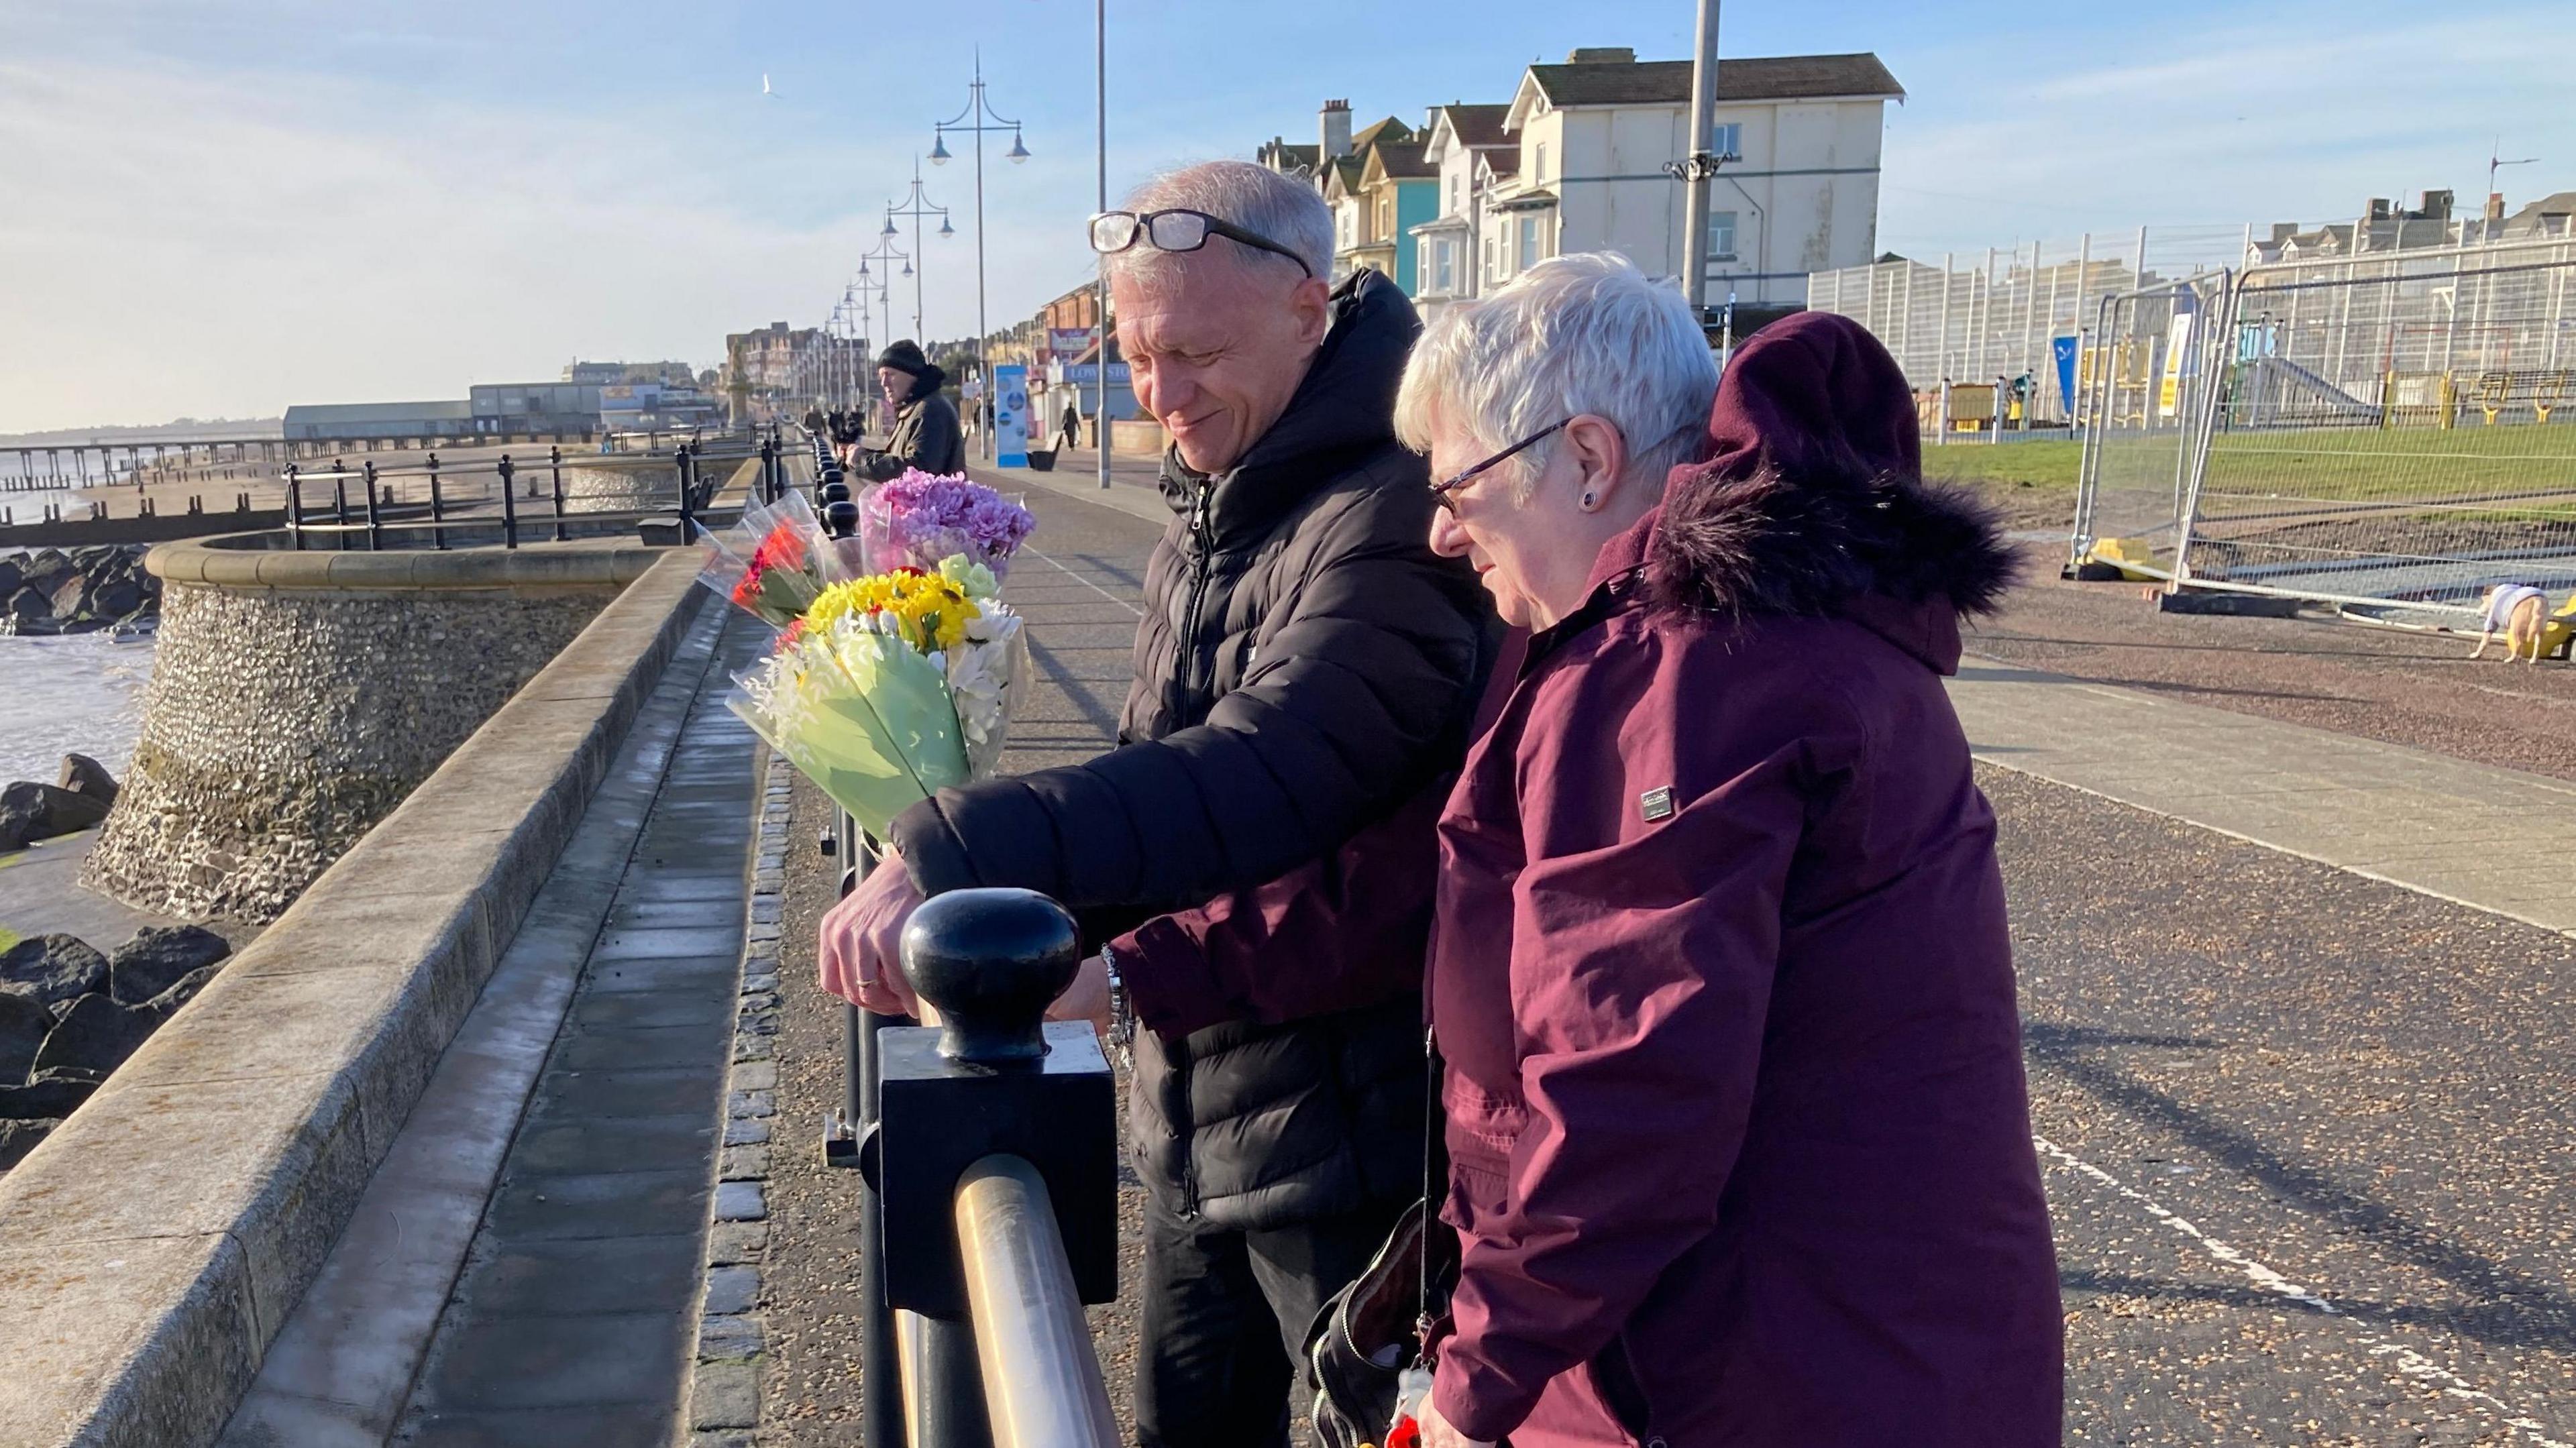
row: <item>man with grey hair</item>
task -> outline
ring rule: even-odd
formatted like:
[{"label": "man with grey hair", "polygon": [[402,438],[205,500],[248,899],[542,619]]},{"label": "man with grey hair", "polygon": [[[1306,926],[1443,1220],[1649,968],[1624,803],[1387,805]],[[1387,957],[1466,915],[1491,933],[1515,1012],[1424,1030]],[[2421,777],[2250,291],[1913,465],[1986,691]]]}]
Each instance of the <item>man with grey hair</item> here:
[{"label": "man with grey hair", "polygon": [[[823,922],[824,985],[880,1011],[909,1008],[896,952],[902,923],[918,900],[955,887],[1020,885],[1072,906],[1103,945],[1058,1010],[1102,1020],[1134,1049],[1129,1145],[1149,1196],[1136,1424],[1142,1445],[1285,1445],[1295,1365],[1319,1305],[1360,1271],[1421,1185],[1424,1069],[1420,990],[1434,851],[1428,810],[1457,764],[1498,633],[1470,568],[1428,550],[1432,504],[1424,462],[1394,438],[1394,395],[1419,322],[1395,284],[1371,270],[1329,287],[1332,222],[1312,189],[1245,162],[1207,162],[1158,177],[1090,226],[1109,271],[1115,326],[1139,402],[1171,435],[1161,483],[1174,515],[1150,560],[1119,747],[1085,764],[942,791],[893,823],[889,862]],[[1354,939],[1314,930],[1355,880],[1404,895]]]}]

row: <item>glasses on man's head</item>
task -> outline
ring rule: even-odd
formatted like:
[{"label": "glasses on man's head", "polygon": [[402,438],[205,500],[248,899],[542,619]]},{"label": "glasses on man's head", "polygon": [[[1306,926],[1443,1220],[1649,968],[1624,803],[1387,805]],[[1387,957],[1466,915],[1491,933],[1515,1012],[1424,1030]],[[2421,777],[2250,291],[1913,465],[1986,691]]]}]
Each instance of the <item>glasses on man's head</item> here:
[{"label": "glasses on man's head", "polygon": [[1441,482],[1433,485],[1430,490],[1436,505],[1447,512],[1455,513],[1454,492],[1470,481],[1565,428],[1574,419],[1568,418],[1553,424]]},{"label": "glasses on man's head", "polygon": [[1292,260],[1311,278],[1314,274],[1307,262],[1287,247],[1207,213],[1188,209],[1169,209],[1150,212],[1106,212],[1094,216],[1090,223],[1091,247],[1100,254],[1116,254],[1140,243],[1164,252],[1193,252],[1204,248],[1210,235],[1225,237],[1238,243]]}]

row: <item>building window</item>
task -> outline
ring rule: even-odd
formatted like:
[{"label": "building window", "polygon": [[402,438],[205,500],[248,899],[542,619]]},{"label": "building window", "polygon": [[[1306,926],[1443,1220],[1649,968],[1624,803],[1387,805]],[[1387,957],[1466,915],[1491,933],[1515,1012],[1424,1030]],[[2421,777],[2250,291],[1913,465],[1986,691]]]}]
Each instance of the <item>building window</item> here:
[{"label": "building window", "polygon": [[1482,241],[1482,274],[1485,280],[1489,282],[1495,279],[1496,272],[1495,251],[1495,243],[1493,238],[1489,236]]},{"label": "building window", "polygon": [[1708,252],[1711,262],[1731,262],[1737,260],[1737,213],[1733,211],[1714,211],[1709,215],[1708,236]]},{"label": "building window", "polygon": [[1448,212],[1453,215],[1459,214],[1462,209],[1464,177],[1453,174],[1449,179],[1449,199]]},{"label": "building window", "polygon": [[1542,182],[1547,179],[1547,167],[1548,151],[1546,143],[1539,143],[1535,148],[1534,158],[1533,181]]},{"label": "building window", "polygon": [[1454,290],[1454,244],[1450,239],[1442,238],[1432,244],[1432,258],[1433,290],[1444,293]]},{"label": "building window", "polygon": [[1722,158],[1741,159],[1741,135],[1742,127],[1740,123],[1727,123],[1712,126],[1711,149],[1713,154]]},{"label": "building window", "polygon": [[1541,259],[1539,248],[1541,243],[1541,217],[1534,213],[1525,215],[1520,219],[1519,268],[1525,270]]}]

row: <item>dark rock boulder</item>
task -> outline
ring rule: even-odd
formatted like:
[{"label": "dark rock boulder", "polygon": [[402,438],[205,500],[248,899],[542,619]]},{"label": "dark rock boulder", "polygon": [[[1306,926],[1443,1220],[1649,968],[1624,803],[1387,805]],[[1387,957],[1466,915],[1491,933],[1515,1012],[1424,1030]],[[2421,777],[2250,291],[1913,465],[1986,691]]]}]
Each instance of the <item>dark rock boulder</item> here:
[{"label": "dark rock boulder", "polygon": [[56,1022],[44,1003],[30,992],[0,990],[0,1083],[23,1081],[27,1079],[39,1049]]},{"label": "dark rock boulder", "polygon": [[29,818],[41,833],[31,834],[30,839],[70,833],[93,827],[105,818],[108,808],[106,801],[41,782],[21,781],[0,788],[0,811]]},{"label": "dark rock boulder", "polygon": [[112,805],[118,794],[119,786],[111,774],[96,760],[86,755],[72,753],[64,756],[56,784],[58,788]]},{"label": "dark rock boulder", "polygon": [[137,1006],[153,1001],[192,973],[221,962],[231,954],[231,946],[220,936],[193,924],[168,927],[146,927],[108,957],[110,995],[122,1005]]},{"label": "dark rock boulder", "polygon": [[58,550],[44,549],[28,555],[20,563],[21,585],[49,595],[63,579],[77,574],[78,568],[69,557]]},{"label": "dark rock boulder", "polygon": [[55,1066],[72,1066],[105,1072],[112,1071],[149,1037],[160,1019],[148,1009],[129,1008],[102,994],[81,997],[56,1025],[38,1052],[33,1067],[40,1072]]},{"label": "dark rock boulder", "polygon": [[140,610],[146,601],[144,590],[131,578],[113,578],[96,583],[89,594],[86,611],[89,617],[101,620],[122,619]]},{"label": "dark rock boulder", "polygon": [[38,1120],[32,1121],[0,1120],[0,1171],[16,1165],[59,1124],[59,1120]]},{"label": "dark rock boulder", "polygon": [[18,1086],[0,1085],[0,1119],[58,1119],[67,1116],[94,1093],[99,1084],[94,1081],[58,1077],[40,1083]]},{"label": "dark rock boulder", "polygon": [[48,1007],[105,989],[108,976],[108,960],[85,943],[69,935],[51,934],[27,938],[0,955],[0,991],[14,991],[32,997],[40,1006]]},{"label": "dark rock boulder", "polygon": [[0,600],[15,594],[23,581],[23,570],[20,557],[16,555],[0,555]]},{"label": "dark rock boulder", "polygon": [[92,585],[89,579],[76,572],[56,582],[49,594],[50,612],[57,621],[70,621],[88,616]]},{"label": "dark rock boulder", "polygon": [[159,1021],[165,1022],[204,989],[224,967],[220,964],[213,964],[191,971],[141,1007],[154,1014]]},{"label": "dark rock boulder", "polygon": [[0,607],[0,624],[17,633],[31,635],[50,632],[52,627],[52,608],[50,596],[42,590],[28,586],[22,586],[6,598],[5,607]]}]

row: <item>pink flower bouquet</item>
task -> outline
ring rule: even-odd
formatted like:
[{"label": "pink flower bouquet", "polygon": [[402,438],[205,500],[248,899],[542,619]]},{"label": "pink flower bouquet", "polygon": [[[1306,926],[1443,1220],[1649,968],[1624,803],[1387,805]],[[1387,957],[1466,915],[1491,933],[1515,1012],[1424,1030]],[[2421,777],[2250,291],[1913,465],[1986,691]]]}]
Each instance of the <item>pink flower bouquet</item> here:
[{"label": "pink flower bouquet", "polygon": [[990,570],[997,582],[1007,575],[1009,561],[1036,524],[1028,509],[990,488],[961,476],[932,475],[915,469],[868,491],[860,499],[862,545],[871,569],[912,567],[935,572],[946,559],[959,555]]}]

